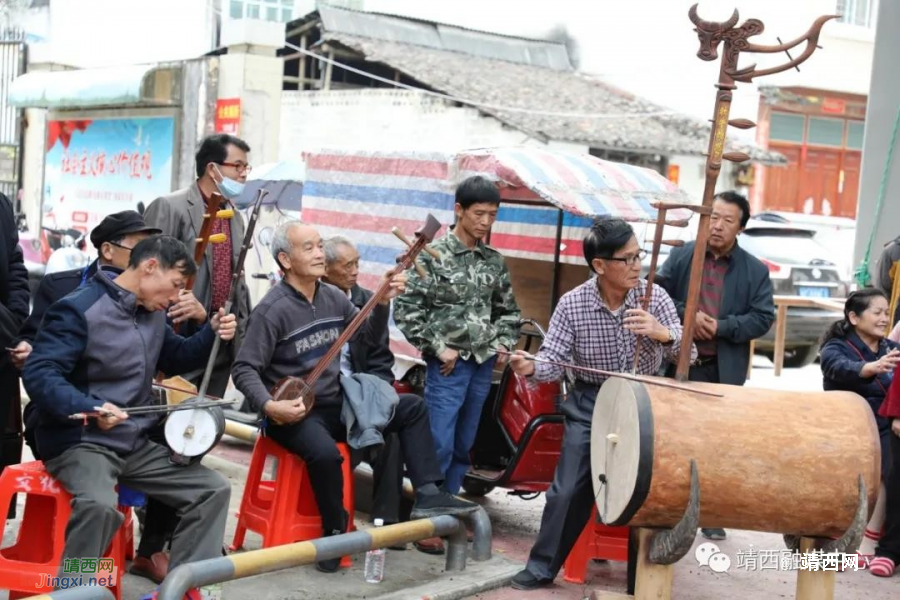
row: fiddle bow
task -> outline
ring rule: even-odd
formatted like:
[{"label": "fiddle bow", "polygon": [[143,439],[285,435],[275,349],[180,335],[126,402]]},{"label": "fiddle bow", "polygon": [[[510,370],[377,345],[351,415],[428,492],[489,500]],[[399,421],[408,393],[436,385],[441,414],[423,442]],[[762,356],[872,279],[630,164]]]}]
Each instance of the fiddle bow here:
[{"label": "fiddle bow", "polygon": [[315,384],[334,359],[339,355],[343,347],[355,333],[389,290],[392,277],[416,265],[415,259],[422,250],[430,250],[425,246],[432,241],[441,227],[440,222],[429,213],[425,222],[415,233],[416,240],[411,244],[406,252],[398,257],[396,266],[387,273],[386,278],[368,301],[351,321],[310,373],[305,378],[289,376],[278,381],[271,391],[272,401],[302,400],[308,414],[315,402],[314,388]]},{"label": "fiddle bow", "polygon": [[[219,411],[220,407],[232,402],[210,400],[207,391],[221,342],[221,337],[216,334],[197,396],[186,400],[176,408],[169,408],[170,411],[183,410],[189,405],[196,410],[190,413],[187,418],[177,422],[167,420],[165,430],[166,440],[177,456],[183,455],[185,449],[196,434],[198,413],[205,410]],[[244,270],[244,263],[249,250],[264,197],[268,194],[267,190],[260,188],[251,210],[237,261],[234,267],[227,297],[223,308],[225,315],[230,314]],[[203,453],[213,446],[201,448],[199,454]],[[211,445],[218,439],[212,438]]]}]

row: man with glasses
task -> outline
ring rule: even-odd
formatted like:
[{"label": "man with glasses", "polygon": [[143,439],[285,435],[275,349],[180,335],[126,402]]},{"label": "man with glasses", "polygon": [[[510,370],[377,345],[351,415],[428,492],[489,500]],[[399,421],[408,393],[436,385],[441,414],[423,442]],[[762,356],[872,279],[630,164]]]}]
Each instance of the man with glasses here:
[{"label": "man with glasses", "polygon": [[[775,318],[772,285],[767,267],[757,258],[742,249],[736,240],[750,219],[750,205],[745,197],[733,191],[726,191],[715,196],[709,223],[709,241],[704,263],[697,314],[693,336],[699,356],[689,371],[689,380],[741,386],[745,383],[750,358],[750,341],[767,334]],[[691,242],[673,250],[657,275],[656,281],[669,293],[676,305],[679,315],[683,320],[695,243]],[[724,528],[702,529],[703,536],[712,540],[726,539]],[[670,375],[674,375],[674,367],[669,367]]]},{"label": "man with glasses", "polygon": [[[144,216],[147,222],[182,241],[192,254],[200,233],[206,206],[213,193],[222,194],[225,203],[212,209],[234,208],[234,203],[241,196],[246,179],[251,169],[248,160],[249,146],[242,139],[226,134],[214,134],[202,140],[195,161],[197,180],[187,187],[156,199],[148,207]],[[226,235],[226,242],[207,246],[204,259],[197,265],[198,269],[193,292],[210,315],[224,305],[230,287],[234,263],[239,253],[245,230],[244,219],[238,211],[228,220],[216,219],[211,233]],[[232,342],[222,344],[214,368],[208,390],[211,395],[222,397],[226,391],[232,363],[242,341],[246,320],[250,312],[250,297],[246,282],[240,279],[233,310],[238,320],[238,332]],[[187,377],[199,386],[203,372]],[[191,335],[197,328],[181,329],[182,335]]]},{"label": "man with glasses", "polygon": [[[537,354],[540,359],[614,372],[632,372],[638,336],[643,338],[637,374],[653,375],[659,370],[664,356],[677,359],[683,330],[673,302],[661,288],[654,286],[647,311],[642,308],[642,301],[647,292],[647,283],[640,279],[642,252],[630,224],[618,218],[603,218],[596,221],[583,241],[585,261],[596,276],[562,296],[554,311],[547,334]],[[548,490],[539,533],[525,568],[512,579],[512,587],[522,590],[534,590],[552,583],[589,519],[595,502],[591,473],[591,424],[595,400],[606,377],[578,371],[574,387],[560,409],[565,418],[563,442],[552,485]],[[510,358],[510,369],[532,381],[554,381],[566,376],[563,368],[552,364],[532,362],[520,350]]]}]

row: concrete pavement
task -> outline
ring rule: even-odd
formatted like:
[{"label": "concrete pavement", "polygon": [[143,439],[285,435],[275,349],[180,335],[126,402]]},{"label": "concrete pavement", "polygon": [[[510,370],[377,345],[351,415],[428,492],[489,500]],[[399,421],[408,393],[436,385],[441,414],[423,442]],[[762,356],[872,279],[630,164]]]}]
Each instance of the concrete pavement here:
[{"label": "concrete pavement", "polygon": [[[353,567],[330,575],[319,573],[312,565],[227,583],[223,587],[223,600],[251,598],[255,600],[374,598],[388,599],[423,598],[480,598],[485,600],[530,599],[582,600],[596,589],[624,592],[626,584],[626,565],[618,562],[589,565],[587,582],[582,585],[565,583],[561,575],[554,585],[528,594],[502,586],[523,566],[538,529],[544,502],[543,496],[529,502],[510,495],[504,490],[497,490],[479,500],[490,515],[494,533],[494,559],[484,563],[469,562],[463,574],[443,572],[444,559],[423,554],[411,548],[405,551],[388,551],[384,582],[376,585],[365,583],[363,573],[364,555],[354,557]],[[730,530],[728,539],[717,544],[731,559],[732,567],[725,573],[716,573],[698,564],[692,552],[676,565],[673,591],[675,600],[718,600],[724,598],[793,598],[797,573],[770,569],[747,569],[739,557],[754,551],[779,551],[784,547],[780,535]],[[225,474],[232,483],[232,496],[225,543],[232,539],[250,455],[250,446],[233,440],[224,440],[205,461],[207,465]],[[887,580],[877,578],[864,571],[837,573],[836,598],[843,600],[869,600],[900,597],[900,576]],[[786,369],[782,378],[773,378],[771,363],[757,356],[751,386],[770,389],[821,390],[821,375],[817,364],[801,369]],[[133,599],[156,588],[152,582],[126,574],[124,599]],[[260,547],[260,537],[248,532],[246,549]],[[4,547],[13,542],[16,524],[4,534]],[[365,514],[357,513],[357,527],[369,527]],[[0,600],[7,596],[1,591]]]}]

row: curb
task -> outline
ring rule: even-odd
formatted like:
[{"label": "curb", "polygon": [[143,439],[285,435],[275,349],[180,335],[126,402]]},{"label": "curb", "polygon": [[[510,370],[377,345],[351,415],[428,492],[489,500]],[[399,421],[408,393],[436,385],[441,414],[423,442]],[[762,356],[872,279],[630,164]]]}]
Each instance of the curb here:
[{"label": "curb", "polygon": [[[515,562],[505,558],[496,556],[489,561],[482,563],[468,563],[466,570],[460,573],[454,573],[446,579],[441,579],[416,587],[400,590],[383,595],[372,597],[372,600],[404,600],[414,598],[424,600],[458,600],[471,597],[475,595],[506,586],[519,571],[524,567],[524,563]],[[446,573],[441,577],[447,577]]]},{"label": "curb", "polygon": [[235,479],[241,479],[246,480],[249,471],[248,467],[220,457],[210,454],[206,454],[202,459],[201,464],[226,476]]}]

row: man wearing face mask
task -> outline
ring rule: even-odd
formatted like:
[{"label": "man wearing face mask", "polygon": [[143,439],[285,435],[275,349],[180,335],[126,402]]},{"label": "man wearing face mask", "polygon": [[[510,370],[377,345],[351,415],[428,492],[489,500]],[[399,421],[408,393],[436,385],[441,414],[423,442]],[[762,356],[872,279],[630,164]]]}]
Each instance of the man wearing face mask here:
[{"label": "man wearing face mask", "polygon": [[[188,187],[156,199],[147,207],[144,217],[147,223],[182,241],[192,253],[201,229],[206,206],[212,194],[217,192],[225,198],[224,204],[211,209],[237,208],[234,203],[242,193],[245,181],[251,169],[248,160],[250,147],[240,138],[227,134],[214,134],[203,139],[196,155],[196,181]],[[233,267],[239,253],[245,230],[244,219],[236,210],[231,220],[215,220],[212,233],[226,234],[225,243],[207,245],[204,259],[200,262],[193,290],[195,295],[210,315],[224,305],[231,282]],[[222,397],[227,387],[231,365],[242,342],[246,319],[250,311],[249,291],[243,278],[239,283],[233,311],[238,320],[238,330],[233,342],[221,346],[208,389],[209,394]],[[196,325],[188,324],[180,333],[190,335],[196,329]],[[198,373],[189,378],[198,385],[203,373]]]}]

